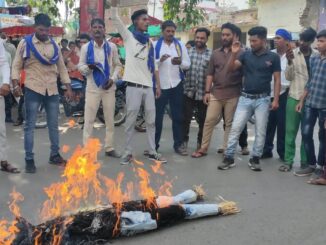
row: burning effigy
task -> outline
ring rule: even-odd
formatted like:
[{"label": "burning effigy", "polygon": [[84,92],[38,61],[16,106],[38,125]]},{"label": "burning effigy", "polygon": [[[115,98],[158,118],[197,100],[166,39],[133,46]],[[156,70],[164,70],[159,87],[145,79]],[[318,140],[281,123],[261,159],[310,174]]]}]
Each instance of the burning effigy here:
[{"label": "burning effigy", "polygon": [[[78,147],[69,161],[64,171],[62,181],[45,188],[45,192],[48,198],[44,203],[41,210],[41,218],[44,222],[38,225],[33,225],[21,216],[17,202],[23,201],[23,196],[14,190],[11,195],[12,201],[9,207],[15,218],[14,221],[0,220],[0,245],[40,245],[99,244],[123,236],[129,236],[154,230],[187,220],[211,216],[237,214],[239,210],[236,203],[223,200],[219,203],[211,204],[195,203],[204,199],[205,192],[200,186],[196,186],[177,195],[173,196],[171,192],[172,184],[168,181],[161,185],[157,193],[150,187],[150,174],[143,168],[144,163],[135,160],[133,170],[140,180],[136,183],[140,200],[133,200],[133,195],[136,185],[132,182],[128,182],[124,192],[123,187],[124,173],[119,173],[115,181],[99,173],[100,165],[97,160],[97,155],[101,148],[99,140],[93,139],[84,147]],[[165,174],[159,162],[151,166],[153,173],[161,175]]]}]

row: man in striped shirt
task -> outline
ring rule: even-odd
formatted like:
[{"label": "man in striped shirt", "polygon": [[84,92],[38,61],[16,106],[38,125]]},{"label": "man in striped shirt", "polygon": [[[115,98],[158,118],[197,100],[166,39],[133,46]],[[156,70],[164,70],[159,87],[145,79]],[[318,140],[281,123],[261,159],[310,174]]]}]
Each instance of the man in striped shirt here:
[{"label": "man in striped shirt", "polygon": [[[295,176],[308,176],[315,172],[318,163],[320,166],[324,167],[325,163],[325,133],[324,124],[326,116],[326,41],[326,30],[320,31],[317,36],[317,48],[320,54],[310,57],[310,73],[311,75],[306,85],[304,93],[296,109],[300,113],[304,106],[302,125],[302,135],[305,149],[307,154],[308,166],[295,172]],[[316,157],[313,136],[314,128],[318,118],[319,130],[319,151],[318,160]]]},{"label": "man in striped shirt", "polygon": [[184,128],[184,137],[183,139],[185,148],[187,148],[189,137],[190,125],[193,114],[194,108],[198,109],[197,110],[197,116],[199,127],[197,139],[197,149],[199,149],[202,141],[203,131],[206,115],[207,106],[203,100],[205,96],[206,73],[208,68],[210,59],[212,54],[212,50],[207,47],[206,44],[210,35],[210,31],[205,28],[197,28],[195,36],[195,46],[189,49],[189,56],[191,61],[191,65],[189,70],[184,84],[184,111],[185,115]]}]

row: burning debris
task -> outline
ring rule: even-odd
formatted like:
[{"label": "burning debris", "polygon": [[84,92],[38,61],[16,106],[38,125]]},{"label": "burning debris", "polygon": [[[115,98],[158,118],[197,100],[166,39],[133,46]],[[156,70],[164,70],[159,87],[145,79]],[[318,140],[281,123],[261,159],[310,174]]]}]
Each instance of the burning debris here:
[{"label": "burning debris", "polygon": [[[135,161],[134,172],[140,180],[137,184],[131,182],[127,183],[125,193],[121,188],[124,177],[123,173],[118,174],[117,179],[113,180],[99,174],[100,165],[97,161],[97,154],[101,148],[98,140],[92,140],[86,147],[77,149],[69,161],[63,174],[63,181],[52,185],[44,190],[49,199],[42,205],[41,218],[45,221],[41,224],[34,226],[21,217],[16,201],[22,201],[23,197],[18,193],[14,191],[11,196],[13,200],[10,206],[10,210],[16,218],[14,222],[0,221],[0,244],[9,245],[55,245],[98,244],[122,236],[130,236],[178,223],[183,220],[200,218],[208,216],[226,215],[235,214],[239,211],[235,203],[223,200],[220,204],[191,204],[203,199],[205,194],[202,188],[197,186],[175,196],[171,195],[172,183],[166,181],[159,189],[159,196],[150,186],[150,174],[141,167],[145,164]],[[154,174],[165,175],[160,163],[156,163],[152,168]],[[142,200],[132,201],[135,185]],[[111,203],[104,206],[103,203]]]}]

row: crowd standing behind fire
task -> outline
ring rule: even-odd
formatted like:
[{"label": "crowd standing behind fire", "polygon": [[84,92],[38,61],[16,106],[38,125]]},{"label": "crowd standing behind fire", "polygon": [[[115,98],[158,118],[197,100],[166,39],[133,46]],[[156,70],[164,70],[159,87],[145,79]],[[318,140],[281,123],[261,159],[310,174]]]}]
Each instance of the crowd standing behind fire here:
[{"label": "crowd standing behind fire", "polygon": [[[274,36],[275,50],[269,50],[267,46],[267,28],[260,26],[254,27],[248,31],[250,48],[244,47],[240,42],[241,30],[234,24],[226,23],[221,26],[221,47],[213,51],[206,46],[211,31],[205,28],[197,28],[194,40],[185,44],[175,38],[176,25],[171,21],[162,22],[162,37],[153,43],[146,31],[149,23],[147,10],[138,10],[132,14],[133,30],[126,29],[118,15],[117,0],[112,0],[111,16],[113,24],[118,30],[124,41],[126,56],[123,79],[127,83],[126,94],[127,116],[125,126],[126,142],[123,154],[114,149],[114,111],[116,82],[123,67],[120,61],[116,45],[105,39],[105,22],[101,19],[92,19],[89,36],[82,33],[76,41],[61,40],[60,46],[49,36],[50,18],[45,14],[35,15],[35,33],[23,38],[16,49],[6,38],[5,34],[1,34],[0,47],[0,152],[1,170],[10,173],[20,173],[19,169],[9,163],[7,154],[6,123],[12,123],[10,103],[5,103],[12,95],[19,99],[18,116],[15,126],[24,125],[25,172],[34,174],[37,170],[33,150],[34,130],[38,111],[41,105],[45,109],[50,142],[51,142],[49,163],[60,166],[65,165],[67,161],[60,156],[58,123],[59,111],[59,93],[57,85],[58,73],[60,77],[60,83],[65,85],[65,95],[68,100],[75,100],[70,84],[75,78],[86,83],[83,140],[84,145],[91,136],[97,109],[102,101],[106,125],[105,148],[106,155],[110,157],[121,158],[121,164],[129,164],[133,159],[133,143],[135,124],[140,107],[144,106],[148,148],[144,153],[150,160],[168,162],[158,152],[165,108],[169,104],[171,114],[174,152],[187,157],[190,123],[195,108],[199,126],[196,149],[190,156],[194,158],[201,158],[206,156],[215,126],[223,119],[225,133],[222,147],[217,152],[224,155],[224,160],[217,166],[218,170],[227,170],[235,166],[234,155],[239,143],[242,149],[241,154],[250,155],[249,168],[254,171],[261,171],[260,160],[273,157],[274,139],[276,133],[276,151],[282,164],[278,170],[282,172],[292,171],[296,149],[296,136],[301,132],[300,168],[294,171],[295,176],[309,176],[314,173],[318,176],[307,183],[326,185],[325,147],[326,107],[326,30],[317,32],[310,27],[301,32],[298,44],[294,46],[290,30],[278,29]],[[255,138],[252,150],[249,153],[247,139],[247,121],[254,121]],[[319,151],[316,157],[313,134],[316,122],[319,126]],[[25,103],[25,116],[22,108]],[[316,49],[311,47],[315,43]]]}]

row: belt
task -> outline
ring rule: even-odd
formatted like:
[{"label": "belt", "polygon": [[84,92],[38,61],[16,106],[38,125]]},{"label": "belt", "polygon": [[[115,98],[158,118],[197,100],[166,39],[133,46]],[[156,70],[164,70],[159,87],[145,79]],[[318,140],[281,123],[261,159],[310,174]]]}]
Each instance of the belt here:
[{"label": "belt", "polygon": [[267,93],[257,94],[249,94],[242,92],[241,95],[242,96],[246,98],[252,99],[256,99],[263,98],[267,97],[268,95]]},{"label": "belt", "polygon": [[146,89],[150,87],[149,86],[138,84],[130,82],[127,82],[127,86],[133,87]]}]

